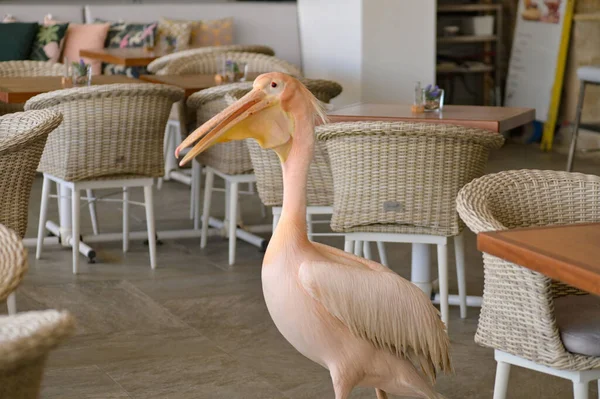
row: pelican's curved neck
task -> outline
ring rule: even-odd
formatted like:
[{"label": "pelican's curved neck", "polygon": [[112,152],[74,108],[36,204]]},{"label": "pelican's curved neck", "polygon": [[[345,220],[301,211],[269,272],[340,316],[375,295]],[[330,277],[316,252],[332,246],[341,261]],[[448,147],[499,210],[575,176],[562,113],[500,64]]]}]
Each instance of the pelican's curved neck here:
[{"label": "pelican's curved neck", "polygon": [[308,240],[307,234],[306,217],[306,190],[309,167],[312,160],[314,149],[314,124],[312,114],[309,118],[308,116],[297,117],[295,121],[295,130],[293,138],[293,143],[286,161],[282,163],[283,181],[284,189],[282,213],[280,218],[279,225],[288,227],[293,230],[297,239],[300,238]]}]

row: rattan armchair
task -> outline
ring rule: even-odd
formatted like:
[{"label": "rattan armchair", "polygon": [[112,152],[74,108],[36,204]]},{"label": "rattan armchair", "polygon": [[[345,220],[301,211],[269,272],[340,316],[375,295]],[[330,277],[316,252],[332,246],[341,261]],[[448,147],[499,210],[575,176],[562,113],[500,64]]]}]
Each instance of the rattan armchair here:
[{"label": "rattan armchair", "polygon": [[[0,63],[0,77],[24,77],[47,76],[62,76],[64,72],[64,66],[61,64],[51,62],[39,61],[5,61]],[[0,116],[10,113],[23,111],[24,104],[9,104],[0,102]]]},{"label": "rattan armchair", "polygon": [[[356,122],[327,124],[317,127],[317,138],[326,141],[332,169],[334,189],[334,211],[331,224],[332,230],[346,234],[346,249],[350,250],[354,241],[413,242],[413,261],[412,280],[427,293],[431,293],[428,258],[419,259],[416,254],[428,251],[428,244],[437,244],[441,311],[443,321],[448,324],[447,246],[449,237],[454,237],[461,310],[461,316],[466,318],[466,286],[464,272],[464,251],[462,233],[463,225],[456,210],[455,198],[461,188],[472,179],[482,175],[487,161],[489,150],[500,147],[503,142],[502,136],[490,131],[440,124],[392,122]],[[357,246],[359,255],[361,246]]]},{"label": "rattan armchair", "polygon": [[[600,378],[600,356],[572,353],[565,347],[559,326],[565,329],[569,316],[565,312],[582,312],[592,304],[598,309],[600,301],[596,296],[573,297],[583,292],[518,265],[484,253],[483,257],[485,282],[483,300],[475,341],[481,345],[495,349],[498,365],[494,398],[503,399],[506,394],[510,364],[521,366],[573,380],[576,399],[587,398],[588,381]],[[600,222],[600,177],[575,173],[533,170],[518,170],[486,175],[466,185],[460,192],[457,199],[458,212],[469,228],[476,233],[525,227],[592,222]],[[599,311],[588,315],[589,321],[596,328],[594,342],[597,349]]]},{"label": "rattan armchair", "polygon": [[62,311],[48,310],[22,313],[12,316],[0,316],[0,398],[7,399],[35,399],[39,398],[44,369],[48,353],[74,332],[75,324],[73,317],[67,312]]},{"label": "rattan armchair", "polygon": [[214,46],[210,46],[180,51],[161,57],[151,62],[147,67],[149,72],[156,74],[168,64],[180,58],[199,54],[203,54],[221,52],[241,52],[262,54],[270,56],[274,56],[275,54],[274,50],[268,46],[258,45],[253,45],[231,44],[233,45]]},{"label": "rattan armchair", "polygon": [[[163,175],[163,134],[171,107],[184,96],[183,90],[172,86],[152,84],[116,84],[61,90],[35,96],[26,103],[26,109],[50,109],[60,111],[65,120],[49,139],[41,159],[39,170],[44,173],[37,251],[36,256],[40,258],[46,221],[46,214],[51,180],[59,183],[64,190],[72,192],[72,232],[67,241],[73,246],[73,273],[78,272],[78,252],[80,248],[79,213],[80,190],[115,188],[123,188],[123,250],[127,252],[129,235],[127,218],[129,204],[134,203],[128,200],[128,187],[144,187],[151,267],[156,267],[155,238],[152,193],[153,179]],[[81,247],[82,251],[90,255],[92,249]],[[68,211],[68,203],[61,211]]]}]

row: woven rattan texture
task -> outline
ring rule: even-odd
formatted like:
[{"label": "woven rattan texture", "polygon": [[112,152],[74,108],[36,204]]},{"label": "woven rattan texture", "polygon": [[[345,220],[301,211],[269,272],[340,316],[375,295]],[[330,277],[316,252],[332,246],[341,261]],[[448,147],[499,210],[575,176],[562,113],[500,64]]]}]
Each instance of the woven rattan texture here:
[{"label": "woven rattan texture", "polygon": [[[561,295],[578,294],[583,292],[564,284],[555,282],[541,274],[487,254],[483,254],[485,280],[483,302],[475,341],[479,344],[506,352],[540,364],[560,369],[583,370],[600,367],[600,358],[572,354],[566,351],[562,343],[554,315],[554,298]],[[458,212],[469,228],[476,233],[514,228],[600,221],[600,177],[575,173],[532,170],[518,170],[486,175],[466,185],[460,192],[457,199]]]},{"label": "woven rattan texture", "polygon": [[284,60],[263,54],[239,52],[220,52],[218,53],[211,53],[197,54],[178,58],[169,63],[157,73],[166,75],[201,74],[217,74],[222,68],[222,60],[225,59],[237,62],[243,62],[247,64],[250,73],[281,72],[296,76],[301,76],[301,71],[294,65]]},{"label": "woven rattan texture", "polygon": [[352,122],[321,125],[317,129],[318,139],[326,141],[331,163],[334,182],[334,212],[331,224],[333,230],[339,232],[378,232],[453,236],[459,234],[463,226],[457,213],[455,199],[459,190],[467,183],[483,174],[490,149],[500,147],[503,142],[502,136],[489,131],[449,125],[395,122]]},{"label": "woven rattan texture", "polygon": [[128,175],[159,177],[164,173],[163,144],[165,127],[172,105],[183,98],[184,94],[183,90],[172,86],[153,84],[114,84],[61,90],[35,96],[26,103],[26,109],[51,109],[59,111],[64,115],[64,121],[49,139],[41,159],[39,170],[69,181],[89,180],[107,176]]},{"label": "woven rattan texture", "polygon": [[[24,77],[47,76],[62,76],[64,72],[64,65],[50,62],[38,61],[5,61],[0,63],[0,77]],[[0,116],[11,113],[23,111],[24,104],[7,104],[0,101]]]},{"label": "woven rattan texture", "polygon": [[[198,161],[202,164],[210,166],[224,173],[233,174],[247,173],[252,171],[255,158],[261,170],[257,173],[268,173],[273,176],[262,175],[257,177],[257,184],[260,197],[265,205],[280,205],[282,201],[282,192],[283,188],[280,163],[274,152],[254,147],[254,154],[252,160],[245,142],[233,141],[227,143],[217,144],[198,156]],[[252,82],[243,82],[219,86],[197,92],[188,98],[187,106],[192,109],[196,109],[198,125],[202,124],[210,119],[229,105],[227,97],[240,98],[252,89]],[[310,183],[308,188],[309,194],[308,200],[310,205],[332,205],[331,199],[332,187],[325,188],[331,181],[331,173],[325,169],[329,169],[326,150],[323,146],[316,151],[313,166],[310,173],[309,181],[314,181],[314,184]],[[325,80],[302,79],[302,83],[320,100],[327,103],[342,92],[342,88],[338,83]],[[253,140],[247,140],[251,147]]]},{"label": "woven rattan texture", "polygon": [[176,52],[159,58],[150,63],[147,68],[150,73],[157,73],[168,64],[177,59],[194,55],[211,53],[234,52],[256,53],[270,56],[274,56],[275,54],[274,50],[268,46],[256,45],[249,45],[233,44],[235,45],[212,46],[185,50]]},{"label": "woven rattan texture", "polygon": [[0,198],[2,202],[0,209],[0,223],[15,231],[21,238],[25,235],[28,219],[28,208],[31,189],[36,170],[40,161],[49,134],[58,127],[62,120],[62,115],[58,112],[50,110],[39,111],[17,112],[0,117]]},{"label": "woven rattan texture", "polygon": [[27,254],[20,237],[12,230],[1,224],[0,225],[0,302],[4,301],[18,286],[28,269]]},{"label": "woven rattan texture", "polygon": [[21,399],[38,399],[44,366],[48,353],[67,337],[74,332],[74,320],[69,313],[50,310],[44,311],[21,313],[17,315],[0,317],[0,398]]}]

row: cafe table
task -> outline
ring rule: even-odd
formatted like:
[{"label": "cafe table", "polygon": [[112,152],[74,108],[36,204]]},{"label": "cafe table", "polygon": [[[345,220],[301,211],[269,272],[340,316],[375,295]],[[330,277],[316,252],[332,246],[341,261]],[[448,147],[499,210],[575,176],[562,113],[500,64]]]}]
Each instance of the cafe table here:
[{"label": "cafe table", "polygon": [[535,118],[535,110],[530,108],[447,105],[440,112],[411,113],[411,105],[391,104],[358,103],[343,107],[329,113],[330,122],[375,121],[398,122],[417,122],[450,124],[483,129],[501,133],[533,122]]},{"label": "cafe table", "polygon": [[[0,77],[0,101],[8,104],[22,103],[39,94],[73,87],[74,86],[61,83],[63,78],[59,76],[43,76],[41,77]],[[124,83],[143,83],[136,79],[121,75],[99,75],[92,77],[92,85],[98,85]]]},{"label": "cafe table", "polygon": [[111,48],[89,49],[84,49],[80,50],[80,57],[96,60],[107,63],[122,65],[128,67],[144,67],[148,65],[156,59],[176,52],[165,48],[157,47],[155,49],[149,50],[142,48]]},{"label": "cafe table", "polygon": [[600,296],[600,223],[583,223],[579,224],[524,228],[479,233],[477,239],[478,250],[527,268],[543,274],[551,278]]},{"label": "cafe table", "polygon": [[[445,105],[441,111],[413,113],[410,104],[358,103],[345,106],[328,113],[329,122],[379,121],[392,122],[415,122],[450,124],[488,130],[492,133],[502,133],[529,124],[535,120],[535,110],[530,108],[493,107],[479,106]],[[431,282],[431,253],[429,244],[412,243],[411,276],[412,281],[425,282]],[[481,297],[473,296],[467,296],[467,306],[481,307]],[[459,305],[459,299],[457,295],[449,295],[449,301],[450,305]],[[439,295],[434,295],[434,302],[439,302]]]},{"label": "cafe table", "polygon": [[[176,86],[184,89],[186,98],[198,91],[228,83],[229,82],[217,82],[215,78],[215,74],[191,74],[187,75],[141,75],[140,79],[147,82],[165,84]],[[246,80],[252,82],[260,74],[252,73],[248,75]]]}]

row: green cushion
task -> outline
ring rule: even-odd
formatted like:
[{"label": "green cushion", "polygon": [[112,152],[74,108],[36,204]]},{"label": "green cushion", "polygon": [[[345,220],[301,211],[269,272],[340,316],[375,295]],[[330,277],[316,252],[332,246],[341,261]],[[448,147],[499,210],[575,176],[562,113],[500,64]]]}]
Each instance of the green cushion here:
[{"label": "green cushion", "polygon": [[59,62],[59,58],[63,47],[64,40],[68,27],[68,23],[64,24],[44,25],[39,26],[37,34],[32,46],[30,57],[31,60],[42,61],[48,61]]},{"label": "green cushion", "polygon": [[26,23],[14,22],[12,23],[0,23],[0,61],[23,60],[28,59],[31,51],[31,47],[38,30],[38,23]]}]

